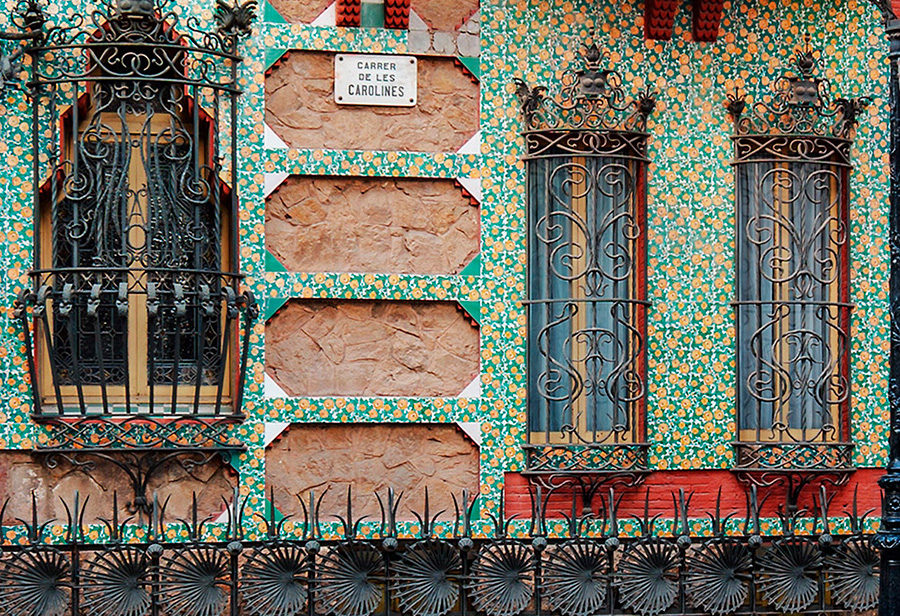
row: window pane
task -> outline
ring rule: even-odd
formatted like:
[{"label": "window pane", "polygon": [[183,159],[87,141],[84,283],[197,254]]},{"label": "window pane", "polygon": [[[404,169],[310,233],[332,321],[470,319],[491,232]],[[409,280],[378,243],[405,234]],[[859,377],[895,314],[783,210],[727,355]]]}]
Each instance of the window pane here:
[{"label": "window pane", "polygon": [[841,437],[841,409],[850,394],[846,368],[848,314],[845,253],[847,245],[846,208],[844,202],[845,168],[826,163],[761,161],[741,163],[737,168],[738,189],[737,210],[737,364],[739,423],[743,440],[835,441]]},{"label": "window pane", "polygon": [[529,249],[529,420],[534,442],[636,442],[637,404],[643,395],[643,349],[641,324],[643,305],[633,301],[640,298],[642,273],[635,263],[643,244],[637,213],[638,201],[639,163],[631,160],[597,156],[556,157],[528,160],[530,220]]}]

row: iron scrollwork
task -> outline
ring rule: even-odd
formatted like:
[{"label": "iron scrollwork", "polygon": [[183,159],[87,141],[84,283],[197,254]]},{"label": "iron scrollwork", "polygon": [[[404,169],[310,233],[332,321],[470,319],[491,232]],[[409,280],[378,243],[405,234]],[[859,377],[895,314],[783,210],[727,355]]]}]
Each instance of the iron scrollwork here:
[{"label": "iron scrollwork", "polygon": [[534,591],[533,568],[533,558],[531,550],[522,542],[511,540],[501,540],[484,546],[478,553],[471,569],[472,574],[469,591],[475,608],[488,616],[513,616],[524,611],[531,601]]},{"label": "iron scrollwork", "polygon": [[629,472],[646,468],[643,421],[645,353],[645,232],[643,220],[646,152],[646,122],[656,103],[648,90],[630,99],[620,74],[601,66],[603,55],[595,43],[583,50],[584,67],[563,73],[559,93],[551,97],[545,87],[515,82],[523,119],[528,175],[529,225],[528,323],[529,333],[529,418],[530,444],[526,447],[529,473],[563,471]]},{"label": "iron scrollwork", "polygon": [[583,539],[574,539],[560,545],[551,552],[543,568],[543,594],[549,606],[563,616],[578,616],[598,613],[602,608],[606,600],[609,581],[607,574],[609,567],[606,547],[600,542]]},{"label": "iron scrollwork", "polygon": [[254,547],[247,556],[241,570],[241,585],[244,589],[243,598],[244,607],[251,616],[298,616],[304,612],[308,598],[307,587],[301,582],[306,578],[307,562],[307,552],[297,544],[273,542],[267,545]]},{"label": "iron scrollwork", "polygon": [[852,445],[848,435],[850,305],[848,279],[849,232],[848,191],[851,138],[869,99],[832,98],[829,81],[816,76],[816,60],[807,40],[804,48],[797,50],[793,59],[794,69],[775,81],[772,95],[751,105],[739,94],[730,94],[727,108],[734,123],[736,189],[737,270],[736,325],[738,411],[737,468],[751,471],[837,469],[852,470]]},{"label": "iron scrollwork", "polygon": [[85,585],[82,602],[87,612],[99,616],[143,616],[149,613],[151,605],[151,560],[145,551],[128,546],[114,546],[107,550],[98,552],[87,562],[87,566],[82,575]]},{"label": "iron scrollwork", "polygon": [[[473,507],[464,505],[444,527],[455,529],[453,536],[434,537],[430,523],[417,537],[397,534],[394,520],[385,520],[374,536],[361,537],[355,524],[344,525],[343,531],[323,533],[315,497],[291,527],[276,517],[274,500],[263,524],[245,518],[238,492],[227,508],[227,521],[213,530],[195,508],[174,532],[157,500],[149,517],[121,522],[113,514],[100,541],[89,540],[82,501],[66,504],[65,532],[52,537],[34,502],[31,522],[11,525],[0,520],[0,615],[71,616],[88,613],[100,616],[298,616],[302,614],[362,616],[469,614],[476,616],[594,616],[598,614],[637,616],[676,614],[680,616],[776,614],[812,615],[861,613],[878,602],[879,563],[855,501],[844,525],[827,516],[828,495],[822,491],[814,527],[798,524],[799,515],[784,515],[761,535],[759,503],[753,492],[743,513],[722,515],[719,501],[704,531],[690,515],[691,494],[672,494],[674,509],[668,517],[649,513],[650,492],[646,496],[644,513],[633,518],[640,535],[623,534],[619,520],[626,516],[613,489],[599,515],[567,516],[566,530],[548,536],[539,527],[518,536],[507,535],[511,521],[501,514],[489,536],[471,536],[467,522]],[[560,515],[540,498],[542,520]],[[352,520],[350,509],[341,518]]]},{"label": "iron scrollwork", "polygon": [[[236,150],[238,37],[248,32],[255,8],[253,1],[234,6],[219,2],[216,29],[206,30],[196,18],[179,19],[173,9],[153,0],[114,0],[63,25],[48,25],[41,16],[40,36],[23,47],[31,58],[29,88],[34,107],[35,259],[32,288],[21,291],[14,311],[25,333],[35,418],[51,421],[68,416],[152,416],[167,415],[239,418],[250,331],[259,310],[251,293],[242,289],[238,272]],[[18,19],[24,31],[35,31],[35,7],[29,2]]]},{"label": "iron scrollwork", "polygon": [[750,549],[740,541],[718,537],[705,542],[700,549],[692,553],[689,558],[686,588],[686,593],[690,603],[716,616],[721,616],[735,612],[747,602],[752,566],[752,558]]}]

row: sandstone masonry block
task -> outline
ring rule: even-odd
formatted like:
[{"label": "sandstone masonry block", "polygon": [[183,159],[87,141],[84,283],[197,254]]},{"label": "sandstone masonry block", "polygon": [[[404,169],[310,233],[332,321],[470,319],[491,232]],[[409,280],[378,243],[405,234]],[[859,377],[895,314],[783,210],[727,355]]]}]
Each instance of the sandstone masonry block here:
[{"label": "sandstone masonry block", "polygon": [[275,132],[292,147],[305,148],[424,151],[456,151],[477,132],[479,124],[479,86],[472,82],[465,70],[455,65],[453,58],[421,57],[418,62],[418,101],[415,107],[378,107],[337,105],[333,98],[333,53],[298,52],[290,54],[266,79],[266,121]]},{"label": "sandstone masonry block", "polygon": [[454,302],[359,301],[354,300],[292,300],[266,324],[266,371],[292,396],[456,396],[479,374],[479,333]]},{"label": "sandstone masonry block", "polygon": [[[120,510],[119,517],[122,521],[132,514],[126,506],[133,500],[133,490],[126,474],[109,462],[87,458],[95,463],[95,468],[88,473],[62,461],[56,468],[48,468],[27,451],[0,451],[0,505],[8,498],[9,502],[5,515],[7,522],[19,518],[30,520],[32,491],[36,498],[39,515],[45,521],[52,518],[65,523],[66,513],[61,498],[72,507],[75,491],[79,492],[83,504],[85,496],[91,495],[86,505],[85,522],[92,523],[100,518],[112,519],[113,492],[117,493]],[[196,492],[200,519],[208,516],[217,517],[224,509],[222,498],[230,502],[236,480],[229,468],[217,457],[206,464],[187,470],[176,460],[169,461],[150,481],[147,492],[149,499],[157,492],[161,504],[168,500],[165,519],[189,518],[192,494]]]},{"label": "sandstone masonry block", "polygon": [[381,272],[427,274],[457,274],[478,254],[480,233],[480,210],[448,179],[345,178],[292,176],[266,202],[266,241],[268,250],[290,271],[320,272]]},{"label": "sandstone masonry block", "polygon": [[294,23],[300,22],[307,23],[314,21],[331,4],[333,0],[269,0],[272,5],[286,21]]},{"label": "sandstone masonry block", "polygon": [[354,518],[365,515],[380,521],[380,510],[374,494],[379,493],[384,500],[389,487],[403,497],[398,515],[401,520],[414,520],[412,509],[422,514],[424,507],[424,489],[428,488],[432,515],[443,509],[448,512],[439,519],[448,521],[452,519],[453,505],[451,494],[460,499],[463,488],[472,496],[479,492],[479,453],[477,447],[453,425],[302,425],[296,424],[271,445],[266,455],[266,484],[275,490],[275,504],[282,513],[291,514],[302,520],[302,512],[297,499],[298,494],[307,500],[311,490],[319,497],[327,487],[322,505],[320,519],[332,519],[331,515],[345,515],[348,486],[352,486]]},{"label": "sandstone masonry block", "polygon": [[411,9],[415,12],[435,30],[455,31],[474,13],[480,8],[477,0],[412,0]]}]

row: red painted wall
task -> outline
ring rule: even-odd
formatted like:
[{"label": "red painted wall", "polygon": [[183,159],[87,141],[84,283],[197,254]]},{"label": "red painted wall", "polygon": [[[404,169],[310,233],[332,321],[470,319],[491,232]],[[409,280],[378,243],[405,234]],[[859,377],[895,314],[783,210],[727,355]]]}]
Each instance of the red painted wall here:
[{"label": "red painted wall", "polygon": [[[734,512],[742,517],[746,510],[745,500],[747,491],[732,472],[725,470],[699,470],[695,471],[661,471],[651,473],[640,487],[616,489],[616,494],[625,493],[618,511],[619,519],[643,515],[646,495],[649,488],[649,508],[651,516],[657,514],[671,519],[674,512],[672,496],[673,492],[677,495],[680,488],[691,494],[689,517],[698,518],[714,512],[718,491],[721,486],[721,516]],[[844,511],[850,511],[855,491],[858,487],[858,514],[874,508],[873,516],[879,517],[881,493],[876,481],[885,473],[882,469],[860,469],[853,474],[845,485],[837,487],[827,485],[828,497],[834,496],[828,514],[833,517],[842,516]],[[507,473],[505,477],[505,504],[507,517],[517,514],[520,518],[530,518],[531,501],[528,479],[517,473]],[[571,515],[573,494],[571,489],[565,488],[552,493],[547,509],[548,517],[559,518],[564,514]],[[760,513],[764,517],[775,517],[778,505],[784,503],[785,491],[783,487],[759,488],[760,500],[771,492]],[[799,501],[800,508],[812,509],[814,496],[818,498],[819,490],[814,483],[802,491]],[[607,497],[609,491],[603,488],[593,501],[594,513],[600,508],[600,496]],[[580,515],[582,506],[580,495],[576,491],[576,510]]]}]

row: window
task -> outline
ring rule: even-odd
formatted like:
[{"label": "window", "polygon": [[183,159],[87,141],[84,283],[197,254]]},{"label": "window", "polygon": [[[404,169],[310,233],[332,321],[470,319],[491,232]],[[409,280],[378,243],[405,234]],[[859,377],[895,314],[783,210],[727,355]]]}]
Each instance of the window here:
[{"label": "window", "polygon": [[198,116],[198,126],[192,131],[190,115],[184,120],[174,106],[149,108],[142,114],[105,114],[96,104],[87,113],[89,119],[74,127],[66,141],[71,168],[62,177],[58,198],[42,204],[42,269],[55,272],[53,287],[61,293],[52,306],[52,353],[42,353],[45,363],[41,375],[46,393],[55,381],[63,404],[92,407],[125,401],[125,386],[131,401],[148,403],[152,395],[170,399],[172,385],[197,384],[199,400],[215,405],[217,391],[208,389],[222,383],[225,402],[229,403],[228,374],[222,374],[221,319],[212,306],[222,294],[221,272],[229,268],[222,251],[222,229],[227,227],[228,213],[216,210],[226,189],[210,169],[204,136],[210,132],[207,119]]},{"label": "window", "polygon": [[733,96],[728,107],[736,124],[735,146],[736,210],[736,386],[738,426],[737,467],[752,469],[781,468],[839,468],[852,466],[849,436],[849,334],[850,330],[848,185],[851,140],[857,113],[865,103],[844,99],[828,101],[828,83],[813,76],[815,64],[810,49],[796,53],[797,74],[781,78],[772,99],[755,105],[745,117],[743,99]]},{"label": "window", "polygon": [[542,89],[518,83],[525,119],[528,218],[528,465],[530,471],[569,470],[611,471],[645,469],[644,398],[645,388],[646,254],[645,211],[646,179],[646,119],[655,104],[648,94],[627,102],[619,74],[599,68],[600,52],[593,46],[586,49],[587,69],[564,76],[561,95],[555,99],[544,98]]},{"label": "window", "polygon": [[[239,293],[234,229],[236,197],[232,191],[235,155],[229,168],[223,164],[223,146],[234,143],[235,101],[234,38],[219,33],[207,35],[201,44],[179,35],[176,28],[151,12],[120,9],[107,16],[99,31],[82,33],[70,41],[45,40],[33,59],[34,80],[46,94],[37,102],[34,145],[50,149],[49,161],[34,168],[42,188],[36,199],[35,288],[21,299],[21,305],[33,304],[33,325],[29,327],[25,310],[18,311],[25,324],[33,387],[36,417],[160,414],[227,416],[237,412],[246,357],[250,321],[256,312],[250,295]],[[49,140],[42,132],[51,126]]]}]

